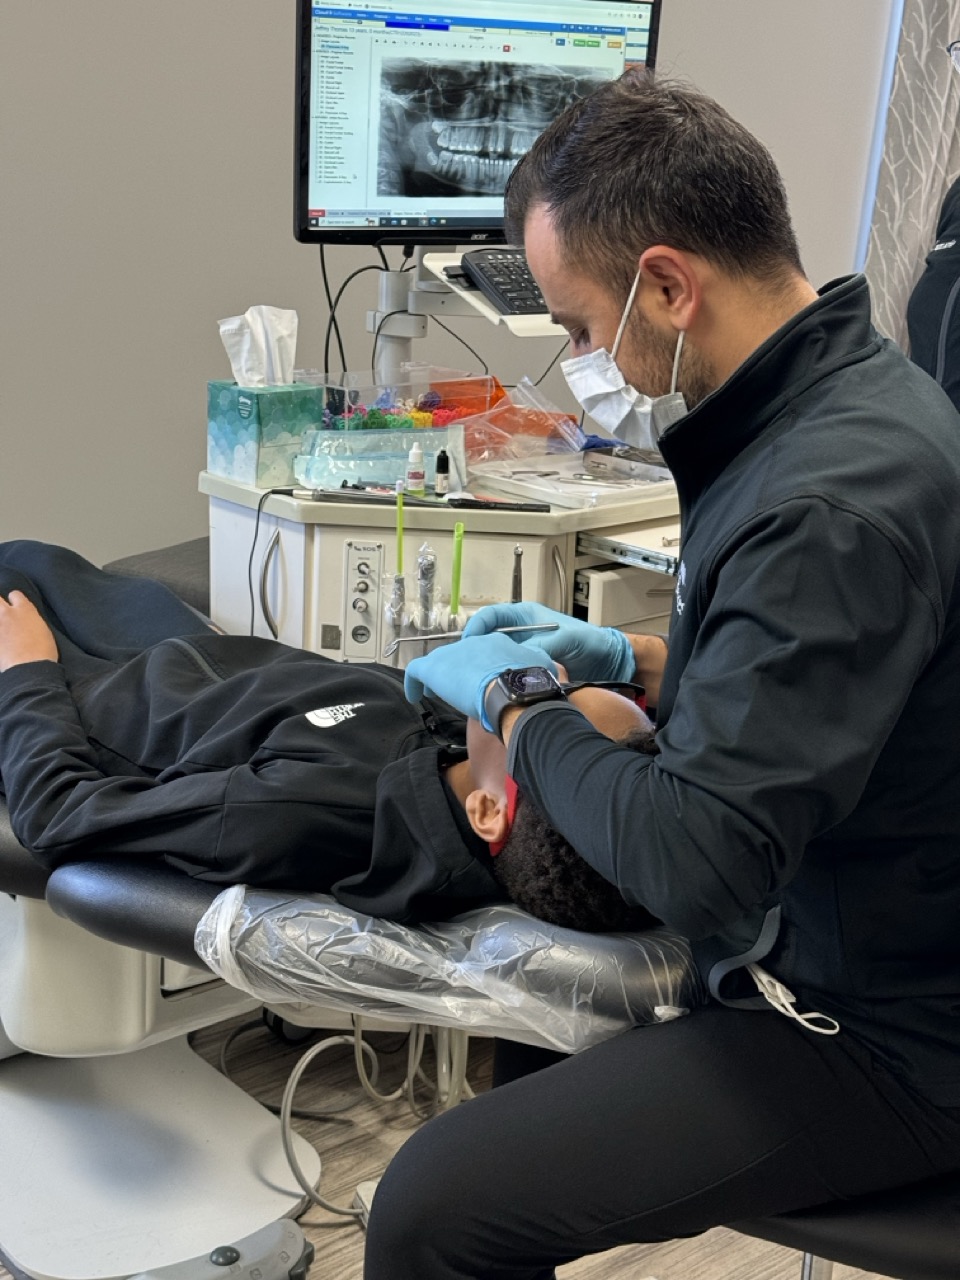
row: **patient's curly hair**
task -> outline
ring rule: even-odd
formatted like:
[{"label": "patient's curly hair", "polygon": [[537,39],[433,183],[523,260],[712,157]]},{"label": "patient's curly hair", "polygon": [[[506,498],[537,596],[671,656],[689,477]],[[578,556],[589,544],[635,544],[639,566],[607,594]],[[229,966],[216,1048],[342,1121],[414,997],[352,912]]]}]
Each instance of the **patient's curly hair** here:
[{"label": "patient's curly hair", "polygon": [[[643,907],[628,904],[614,885],[598,873],[550,824],[534,803],[521,794],[518,800],[514,822],[503,849],[491,862],[492,872],[510,899],[524,910],[548,923],[589,932],[635,931],[657,927],[661,922]],[[618,743],[645,755],[656,755],[658,751],[652,731],[644,729],[630,734]]]}]

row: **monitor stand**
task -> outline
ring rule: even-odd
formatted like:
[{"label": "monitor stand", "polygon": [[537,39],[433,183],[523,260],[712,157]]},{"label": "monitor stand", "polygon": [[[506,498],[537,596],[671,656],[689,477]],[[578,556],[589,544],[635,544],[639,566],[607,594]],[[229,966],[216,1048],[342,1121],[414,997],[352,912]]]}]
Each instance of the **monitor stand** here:
[{"label": "monitor stand", "polygon": [[374,372],[378,384],[388,385],[402,380],[402,366],[413,361],[413,340],[426,336],[429,316],[441,318],[480,317],[495,325],[503,325],[516,337],[566,337],[565,330],[542,315],[506,316],[499,313],[478,290],[465,290],[444,277],[444,268],[459,263],[462,253],[454,246],[438,246],[426,251],[423,246],[417,249],[414,266],[409,271],[381,271],[377,310],[367,312],[366,331],[375,335],[376,349]]},{"label": "monitor stand", "polygon": [[441,278],[425,271],[423,264],[423,248],[418,248],[412,269],[381,272],[379,276],[378,305],[376,310],[367,312],[366,330],[375,336],[374,376],[379,385],[389,385],[402,380],[402,367],[413,361],[413,341],[426,336],[429,315],[465,316],[472,313]]}]

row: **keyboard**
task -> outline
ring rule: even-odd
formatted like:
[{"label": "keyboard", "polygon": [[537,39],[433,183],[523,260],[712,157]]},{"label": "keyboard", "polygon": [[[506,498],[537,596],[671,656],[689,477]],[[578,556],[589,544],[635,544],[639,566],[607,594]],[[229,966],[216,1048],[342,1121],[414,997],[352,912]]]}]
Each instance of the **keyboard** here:
[{"label": "keyboard", "polygon": [[502,315],[547,314],[547,308],[539,288],[530,272],[523,250],[514,248],[476,250],[463,254],[461,262],[463,273],[485,296]]}]

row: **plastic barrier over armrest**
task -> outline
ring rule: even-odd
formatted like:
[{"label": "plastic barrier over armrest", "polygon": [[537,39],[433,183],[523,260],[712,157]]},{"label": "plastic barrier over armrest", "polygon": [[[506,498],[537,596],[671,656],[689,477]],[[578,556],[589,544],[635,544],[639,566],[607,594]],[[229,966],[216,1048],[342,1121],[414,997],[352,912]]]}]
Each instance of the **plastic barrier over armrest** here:
[{"label": "plastic barrier over armrest", "polygon": [[220,886],[208,884],[164,864],[113,860],[68,864],[51,873],[46,892],[47,901],[55,913],[70,920],[98,936],[117,943],[188,964],[198,964],[193,937],[199,920],[221,890]]},{"label": "plastic barrier over armrest", "polygon": [[196,935],[196,952],[222,979],[273,1006],[284,1003],[312,1004],[380,1018],[445,1026],[498,1036],[573,1053],[637,1025],[677,1016],[703,999],[685,940],[662,930],[644,934],[587,934],[548,925],[511,906],[493,907],[464,914],[453,921],[413,928],[351,912],[324,894],[297,897],[239,886],[223,892],[199,923]]}]

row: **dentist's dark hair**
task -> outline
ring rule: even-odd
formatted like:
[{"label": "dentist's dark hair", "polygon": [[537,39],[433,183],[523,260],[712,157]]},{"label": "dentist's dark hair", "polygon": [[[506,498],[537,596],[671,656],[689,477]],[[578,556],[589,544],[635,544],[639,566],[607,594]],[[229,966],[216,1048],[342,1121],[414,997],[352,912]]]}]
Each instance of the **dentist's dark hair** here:
[{"label": "dentist's dark hair", "polygon": [[655,243],[694,253],[735,277],[752,276],[776,290],[802,267],[781,177],[768,150],[715,101],[684,85],[656,80],[647,72],[625,74],[575,103],[548,127],[514,169],[505,194],[506,233],[511,243],[521,244],[529,209],[541,203],[550,212],[561,249],[567,258],[625,296],[642,253]]}]

